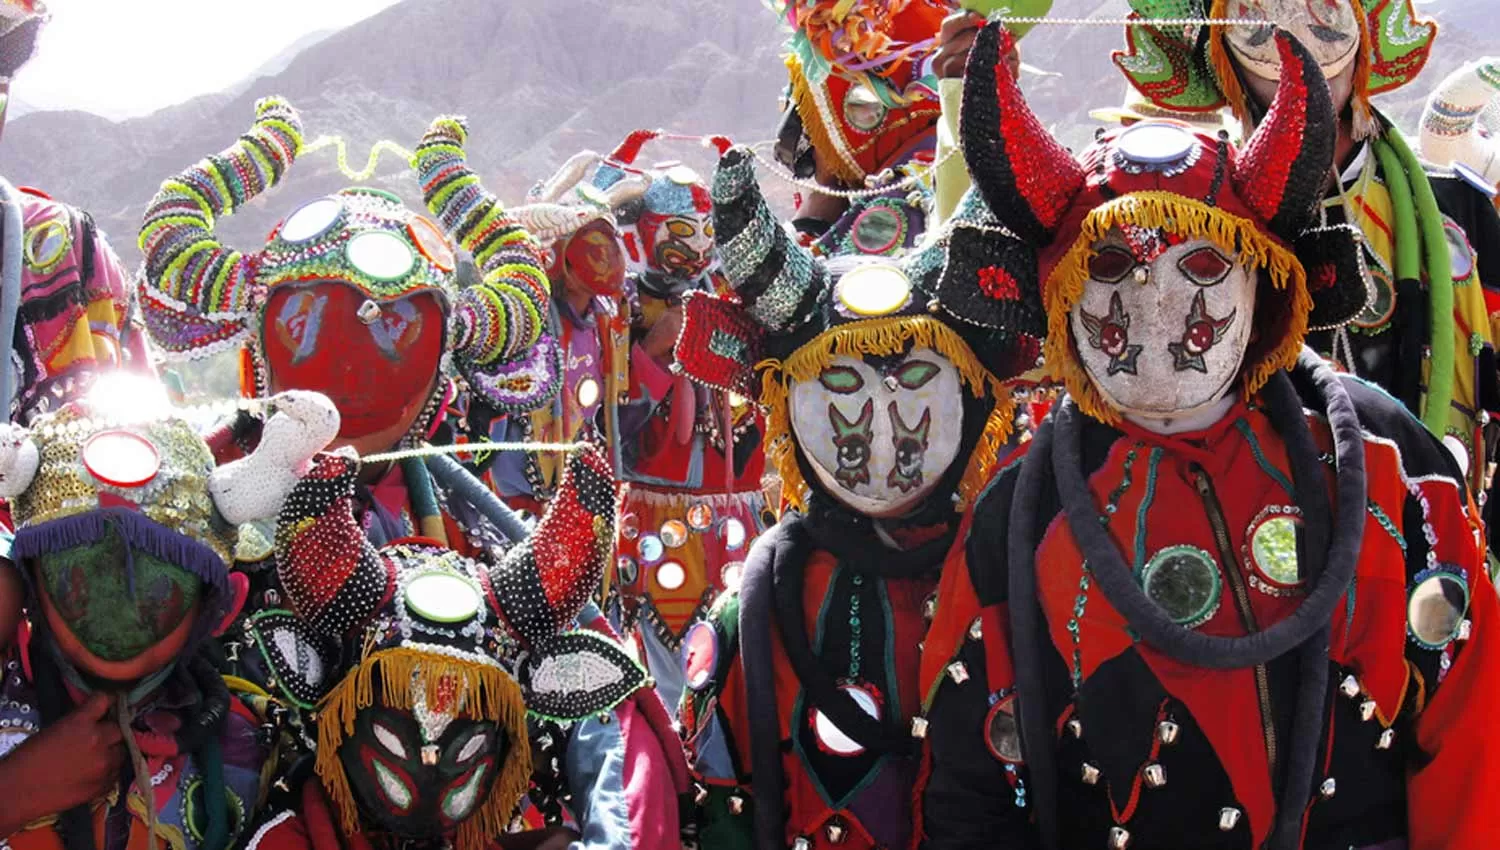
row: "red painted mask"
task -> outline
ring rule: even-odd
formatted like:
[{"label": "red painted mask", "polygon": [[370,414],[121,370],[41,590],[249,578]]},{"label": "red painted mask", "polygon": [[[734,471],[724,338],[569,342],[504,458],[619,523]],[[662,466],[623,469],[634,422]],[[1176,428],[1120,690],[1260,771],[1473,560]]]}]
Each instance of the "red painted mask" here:
[{"label": "red painted mask", "polygon": [[625,276],[625,258],[617,232],[611,223],[601,219],[587,224],[566,241],[562,260],[566,273],[597,295],[615,298],[621,293]]},{"label": "red painted mask", "polygon": [[293,388],[321,391],[335,403],[342,417],[340,440],[352,440],[403,425],[409,430],[427,402],[439,372],[446,334],[445,306],[434,292],[420,292],[397,299],[376,301],[354,287],[335,283],[319,283],[306,286],[284,286],[273,290],[265,311],[262,337],[272,392]]}]

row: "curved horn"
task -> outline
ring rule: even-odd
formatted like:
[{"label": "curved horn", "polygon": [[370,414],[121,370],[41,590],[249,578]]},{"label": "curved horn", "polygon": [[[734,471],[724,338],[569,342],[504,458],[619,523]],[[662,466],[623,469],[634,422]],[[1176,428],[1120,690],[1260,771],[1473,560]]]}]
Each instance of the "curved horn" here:
[{"label": "curved horn", "polygon": [[1437,165],[1462,164],[1476,171],[1490,183],[1500,183],[1500,139],[1481,137],[1477,130],[1482,112],[1492,103],[1500,103],[1500,57],[1486,57],[1463,66],[1444,79],[1428,98],[1421,121],[1420,150],[1423,157]]},{"label": "curved horn", "polygon": [[560,486],[532,535],[508,551],[500,563],[489,569],[490,603],[527,645],[536,646],[569,627],[601,582],[614,546],[620,487],[614,479],[608,454],[598,445],[591,444],[570,456]]},{"label": "curved horn", "polygon": [[544,328],[550,308],[550,289],[539,244],[505,209],[496,196],[482,186],[478,175],[468,167],[464,147],[467,131],[461,117],[440,117],[431,124],[417,149],[412,164],[417,171],[427,206],[446,228],[472,255],[482,274],[481,282],[459,293],[454,311],[457,335],[455,353],[471,363],[486,365],[515,358],[527,352],[537,341]]},{"label": "curved horn", "polygon": [[527,198],[528,203],[552,203],[558,201],[564,193],[576,186],[583,178],[590,167],[601,161],[602,157],[594,151],[586,150],[575,154],[563,163],[555,173],[528,193]]},{"label": "curved horn", "polygon": [[598,218],[603,214],[601,210],[586,206],[565,205],[548,202],[536,202],[512,209],[511,214],[521,226],[543,245],[549,245],[576,232],[584,225]]},{"label": "curved horn", "polygon": [[248,456],[216,468],[209,477],[209,492],[221,515],[231,523],[237,525],[276,516],[288,496],[312,466],[313,458],[337,437],[341,417],[332,401],[320,393],[297,390],[278,394],[273,401],[275,412],[266,420],[257,448]]},{"label": "curved horn", "polygon": [[280,181],[303,147],[301,120],[291,104],[278,96],[257,101],[255,124],[234,145],[165,181],[146,210],[139,236],[139,246],[145,258],[145,283],[174,303],[209,315],[242,315],[252,308],[253,286],[251,263],[244,254],[221,243],[214,233],[216,219],[229,214]]},{"label": "curved horn", "polygon": [[610,210],[617,210],[624,206],[642,198],[650,187],[651,181],[648,176],[644,175],[631,174],[610,185],[603,193]]},{"label": "curved horn", "polygon": [[39,449],[31,439],[26,429],[16,424],[0,425],[0,498],[13,499],[27,491],[39,467]]},{"label": "curved horn", "polygon": [[354,516],[355,493],[360,467],[358,459],[346,454],[319,454],[280,509],[275,539],[275,568],[290,609],[321,633],[339,639],[362,627],[389,595],[394,574],[392,566],[381,557]]},{"label": "curved horn", "polygon": [[1068,151],[1044,127],[1026,103],[1017,84],[1002,60],[1014,45],[1014,37],[997,21],[983,27],[976,38],[967,64],[960,121],[961,146],[968,168],[985,202],[1003,225],[1025,241],[1045,246],[1076,194],[1084,187],[1086,174]]},{"label": "curved horn", "polygon": [[1275,36],[1281,60],[1281,71],[1276,94],[1264,118],[1240,150],[1231,177],[1238,196],[1278,234],[1291,240],[1301,233],[1324,194],[1333,159],[1337,132],[1336,115],[1325,76],[1313,56],[1290,34],[1279,28]]},{"label": "curved horn", "polygon": [[755,321],[775,334],[793,329],[808,316],[817,297],[826,288],[827,272],[823,264],[787,234],[766,202],[755,177],[754,159],[749,147],[732,147],[719,161],[711,189],[717,242],[723,270]]}]

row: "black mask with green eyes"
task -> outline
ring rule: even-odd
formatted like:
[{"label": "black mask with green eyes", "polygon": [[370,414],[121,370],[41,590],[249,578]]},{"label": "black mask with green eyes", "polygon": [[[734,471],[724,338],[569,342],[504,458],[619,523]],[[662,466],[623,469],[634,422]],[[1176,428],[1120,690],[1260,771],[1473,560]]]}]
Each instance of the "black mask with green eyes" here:
[{"label": "black mask with green eyes", "polygon": [[361,814],[381,830],[410,839],[435,838],[453,833],[459,825],[482,806],[514,745],[495,724],[456,716],[434,741],[428,741],[412,711],[387,708],[378,703],[357,713],[354,734],[346,738],[338,754]]}]

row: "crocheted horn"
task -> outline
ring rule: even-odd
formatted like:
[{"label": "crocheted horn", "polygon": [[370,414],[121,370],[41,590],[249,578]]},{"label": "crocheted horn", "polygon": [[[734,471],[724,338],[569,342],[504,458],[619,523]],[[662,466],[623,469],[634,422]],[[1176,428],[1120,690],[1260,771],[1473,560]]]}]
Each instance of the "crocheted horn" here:
[{"label": "crocheted horn", "polygon": [[419,175],[426,204],[451,235],[471,253],[481,272],[481,282],[459,293],[454,311],[454,353],[461,361],[484,365],[518,358],[536,344],[543,331],[550,308],[550,290],[539,245],[506,210],[495,195],[483,187],[477,174],[468,167],[464,147],[467,131],[463,118],[448,116],[436,118],[424,135],[412,162]]},{"label": "crocheted horn", "polygon": [[527,203],[553,203],[558,201],[564,193],[572,189],[580,183],[589,168],[599,162],[602,158],[597,152],[586,150],[575,154],[563,163],[553,175],[530,190],[527,195]]},{"label": "crocheted horn", "polygon": [[489,570],[489,601],[519,639],[534,647],[547,642],[571,625],[593,593],[597,591],[613,549],[620,492],[607,454],[600,445],[590,445],[571,454],[558,490],[531,536],[508,551],[500,563]]},{"label": "crocheted horn", "polygon": [[1500,139],[1482,137],[1478,130],[1481,115],[1492,102],[1500,106],[1500,57],[1487,57],[1464,65],[1444,79],[1427,99],[1421,123],[1420,150],[1422,157],[1439,166],[1460,164],[1472,169],[1491,184],[1500,183]]},{"label": "crocheted horn", "polygon": [[809,316],[820,293],[826,290],[828,272],[822,263],[790,237],[766,202],[755,177],[753,153],[745,146],[733,147],[720,159],[711,188],[716,234],[723,269],[752,319],[772,333],[786,333],[793,330]]},{"label": "crocheted horn", "polygon": [[320,393],[293,389],[279,394],[272,401],[273,412],[265,423],[256,449],[246,457],[217,467],[210,476],[208,487],[217,509],[228,522],[239,525],[276,516],[285,500],[311,468],[313,458],[335,440],[340,428],[340,415],[332,401]]},{"label": "crocheted horn", "polygon": [[0,425],[0,498],[13,499],[28,489],[38,469],[40,461],[39,449],[24,427],[14,424]]},{"label": "crocheted horn", "polygon": [[1281,74],[1275,97],[1255,132],[1241,148],[1231,177],[1237,194],[1263,220],[1274,234],[1293,240],[1305,228],[1325,190],[1327,178],[1333,163],[1336,135],[1336,117],[1326,79],[1314,58],[1295,38],[1282,29],[1275,34],[1281,59]]},{"label": "crocheted horn", "polygon": [[1084,185],[1086,175],[1067,149],[1051,136],[1026,103],[1016,81],[1002,60],[1014,45],[1014,37],[997,21],[984,26],[977,36],[968,60],[960,120],[961,145],[970,173],[984,200],[1001,223],[1024,241],[1045,246],[1073,199]]},{"label": "crocheted horn", "polygon": [[255,123],[234,145],[165,181],[147,208],[139,236],[139,246],[145,258],[144,287],[152,288],[175,304],[215,317],[248,315],[253,305],[253,270],[249,257],[221,242],[214,233],[216,218],[228,215],[281,180],[304,145],[299,113],[283,97],[268,97],[257,102]]}]

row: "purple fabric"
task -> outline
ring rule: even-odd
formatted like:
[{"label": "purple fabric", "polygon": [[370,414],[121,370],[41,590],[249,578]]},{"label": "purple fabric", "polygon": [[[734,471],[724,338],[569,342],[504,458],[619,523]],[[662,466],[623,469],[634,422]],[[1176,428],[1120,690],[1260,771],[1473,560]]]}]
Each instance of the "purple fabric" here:
[{"label": "purple fabric", "polygon": [[890,758],[880,768],[873,780],[853,797],[848,809],[870,833],[878,845],[891,847],[908,847],[912,830],[911,793],[915,778],[914,764],[908,759]]}]

